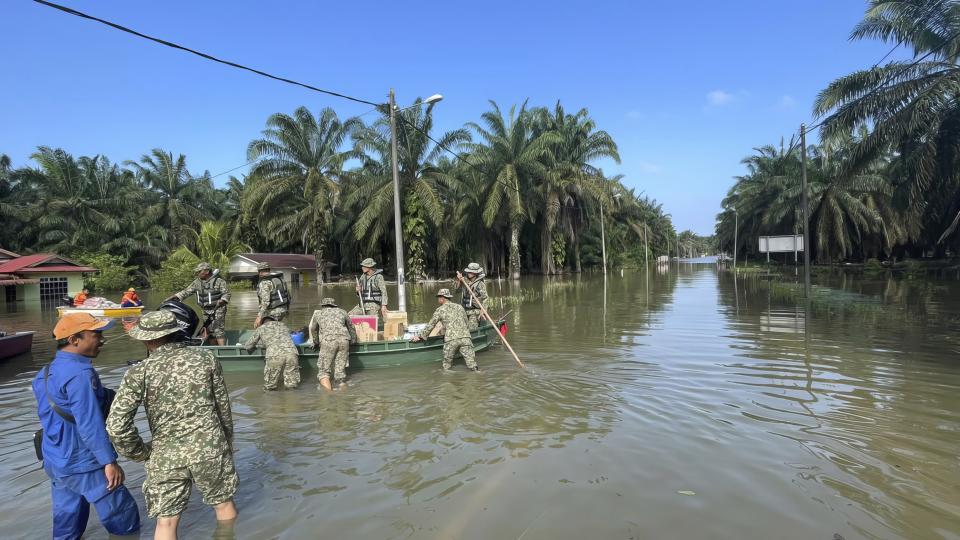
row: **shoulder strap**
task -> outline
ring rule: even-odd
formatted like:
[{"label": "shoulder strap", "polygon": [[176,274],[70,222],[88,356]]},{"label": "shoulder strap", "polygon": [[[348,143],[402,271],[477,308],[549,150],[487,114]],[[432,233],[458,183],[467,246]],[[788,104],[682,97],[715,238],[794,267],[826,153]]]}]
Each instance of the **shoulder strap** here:
[{"label": "shoulder strap", "polygon": [[44,387],[46,396],[49,404],[54,411],[66,421],[72,423],[76,424],[75,417],[58,406],[51,398],[48,387],[48,379],[50,364],[47,364],[44,369]]}]

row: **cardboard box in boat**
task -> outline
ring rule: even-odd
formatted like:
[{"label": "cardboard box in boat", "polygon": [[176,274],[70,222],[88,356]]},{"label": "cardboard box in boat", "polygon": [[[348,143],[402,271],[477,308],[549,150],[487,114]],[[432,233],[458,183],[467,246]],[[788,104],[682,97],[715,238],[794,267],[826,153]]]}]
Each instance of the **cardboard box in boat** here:
[{"label": "cardboard box in boat", "polygon": [[406,312],[395,311],[393,312],[387,312],[384,318],[383,339],[386,340],[394,340],[398,339],[404,335],[408,323]]},{"label": "cardboard box in boat", "polygon": [[350,315],[351,321],[354,325],[357,335],[358,342],[378,341],[377,320],[377,316],[373,315]]}]

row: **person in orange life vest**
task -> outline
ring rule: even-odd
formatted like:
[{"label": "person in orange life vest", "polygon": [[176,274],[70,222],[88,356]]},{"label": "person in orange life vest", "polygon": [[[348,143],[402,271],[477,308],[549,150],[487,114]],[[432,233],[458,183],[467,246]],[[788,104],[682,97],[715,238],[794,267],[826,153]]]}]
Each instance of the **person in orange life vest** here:
[{"label": "person in orange life vest", "polygon": [[121,301],[121,307],[138,307],[143,305],[137,294],[134,288],[129,288],[123,295]]},{"label": "person in orange life vest", "polygon": [[89,294],[89,290],[87,288],[83,288],[81,292],[76,295],[74,299],[74,306],[78,307],[83,305],[88,298]]}]

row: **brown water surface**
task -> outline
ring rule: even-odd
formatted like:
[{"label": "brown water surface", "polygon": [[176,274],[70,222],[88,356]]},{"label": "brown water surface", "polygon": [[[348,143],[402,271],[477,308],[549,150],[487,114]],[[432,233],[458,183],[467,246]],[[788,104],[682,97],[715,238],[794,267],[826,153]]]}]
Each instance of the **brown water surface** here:
[{"label": "brown water surface", "polygon": [[[241,515],[234,531],[237,538],[434,539],[575,539],[592,538],[711,539],[960,538],[960,464],[958,460],[960,393],[960,283],[955,276],[932,279],[843,276],[818,280],[824,288],[809,309],[761,279],[737,279],[710,266],[674,265],[669,272],[614,273],[557,279],[526,278],[518,285],[490,283],[493,311],[501,311],[498,296],[508,296],[510,340],[529,368],[521,372],[501,346],[477,356],[484,373],[440,373],[439,364],[355,373],[350,389],[332,394],[318,392],[312,373],[296,392],[263,393],[258,374],[228,374],[237,428],[237,463],[242,482],[237,502]],[[0,527],[5,538],[49,537],[49,482],[35,460],[29,438],[38,425],[29,380],[54,352],[48,335],[56,315],[22,308],[0,313],[0,328],[41,330],[32,354],[0,363]],[[116,387],[130,358],[143,357],[142,348],[116,328],[97,362],[106,385]],[[322,295],[350,304],[352,287],[330,286],[297,289],[292,322],[303,324]],[[214,517],[195,494],[182,525],[186,538],[212,537]],[[255,316],[255,294],[235,292],[227,328],[247,327]],[[409,286],[410,312],[422,321],[432,309],[437,285]],[[124,462],[128,484],[142,505],[143,466]],[[95,516],[91,518],[87,538],[107,537]],[[147,295],[148,306],[163,294]],[[147,539],[154,523],[145,519]]]}]

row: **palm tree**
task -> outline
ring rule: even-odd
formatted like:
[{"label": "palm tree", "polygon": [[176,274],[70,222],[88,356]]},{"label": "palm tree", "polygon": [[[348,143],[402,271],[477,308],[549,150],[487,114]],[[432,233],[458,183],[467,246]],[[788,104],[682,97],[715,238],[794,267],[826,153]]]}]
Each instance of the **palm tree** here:
[{"label": "palm tree", "polygon": [[513,105],[505,118],[496,102],[490,100],[492,109],[482,114],[483,126],[475,123],[468,124],[482,139],[482,143],[471,145],[474,157],[486,174],[487,186],[483,215],[486,226],[493,227],[497,222],[506,224],[510,231],[509,244],[509,268],[512,279],[518,279],[520,274],[519,236],[522,223],[528,219],[529,214],[521,199],[521,193],[528,194],[534,187],[535,183],[546,178],[553,159],[551,148],[561,141],[560,135],[552,131],[534,134],[534,117],[527,111],[525,101],[518,112]]},{"label": "palm tree", "polygon": [[[425,275],[428,238],[435,229],[441,226],[444,213],[444,192],[456,182],[456,178],[437,165],[447,149],[455,151],[470,140],[469,132],[462,128],[443,133],[433,142],[431,134],[433,127],[433,102],[423,107],[419,97],[412,106],[396,112],[396,118],[399,179],[403,212],[402,223],[407,262],[411,279],[416,280]],[[393,192],[390,125],[386,110],[384,115],[371,125],[360,128],[354,136],[354,147],[361,160],[348,202],[357,212],[353,232],[364,248],[371,252],[383,246],[393,226]]]},{"label": "palm tree", "polygon": [[540,211],[542,217],[541,230],[541,268],[546,275],[558,272],[550,246],[562,243],[563,235],[557,236],[556,229],[559,224],[568,239],[574,243],[576,264],[579,272],[579,251],[578,232],[584,221],[582,211],[585,199],[584,193],[585,185],[598,176],[598,171],[591,163],[597,159],[610,158],[619,164],[620,158],[616,144],[607,132],[596,130],[596,125],[585,108],[574,114],[567,114],[558,100],[552,112],[546,108],[533,109],[536,134],[550,132],[560,135],[558,141],[552,146],[553,162],[545,178],[541,180],[539,187],[539,198],[543,205]]},{"label": "palm tree", "polygon": [[315,253],[319,279],[323,279],[325,261],[330,257],[329,242],[334,226],[335,217],[341,206],[341,191],[345,176],[344,163],[355,154],[343,149],[347,139],[360,124],[354,117],[341,122],[333,108],[325,108],[315,118],[306,107],[298,107],[291,116],[283,113],[272,114],[268,119],[262,138],[250,142],[247,152],[249,161],[257,160],[250,174],[250,182],[243,188],[244,214],[252,218],[269,239],[282,245],[298,245],[306,252]]},{"label": "palm tree", "polygon": [[834,81],[818,95],[814,109],[817,115],[828,115],[822,128],[825,140],[848,134],[862,126],[872,126],[869,135],[857,142],[851,152],[848,171],[862,167],[893,149],[901,164],[893,169],[898,174],[893,179],[901,206],[910,206],[921,221],[927,243],[941,242],[954,231],[960,215],[960,148],[956,143],[960,136],[960,105],[957,100],[960,83],[960,31],[960,13],[954,0],[871,0],[864,19],[853,30],[851,39],[874,38],[905,45],[913,50],[915,62],[897,61],[855,72]]},{"label": "palm tree", "polygon": [[209,178],[194,178],[187,169],[185,156],[181,154],[175,159],[172,152],[165,152],[160,149],[153,149],[150,155],[143,155],[138,163],[127,160],[126,165],[132,167],[138,178],[150,195],[144,213],[148,218],[166,228],[170,233],[168,238],[172,245],[182,244],[190,238],[188,231],[193,229],[206,216],[201,209],[203,195],[209,193],[211,188]]}]

